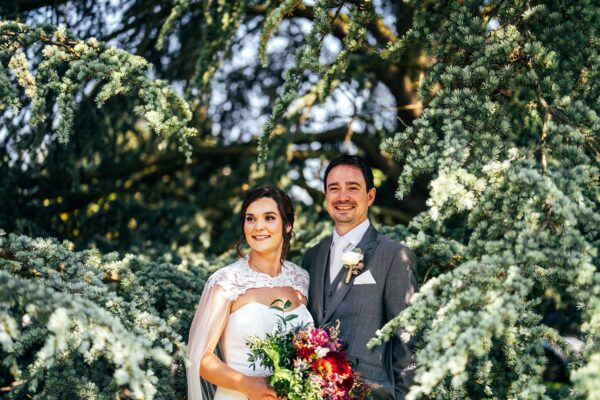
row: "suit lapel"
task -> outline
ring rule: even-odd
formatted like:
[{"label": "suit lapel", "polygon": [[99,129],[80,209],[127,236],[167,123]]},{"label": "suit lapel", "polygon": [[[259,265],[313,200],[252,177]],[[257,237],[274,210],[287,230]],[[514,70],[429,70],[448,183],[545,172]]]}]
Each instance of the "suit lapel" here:
[{"label": "suit lapel", "polygon": [[[342,302],[352,287],[354,277],[352,277],[350,283],[346,284],[345,281],[345,276],[347,271],[344,267],[343,271],[344,275],[340,284],[341,286],[336,292],[323,318],[323,323],[326,323],[331,317],[334,312]],[[359,243],[356,247],[362,249],[365,255],[365,270],[369,269],[368,260],[371,252],[377,244],[377,238],[378,234],[374,227],[371,225]],[[322,288],[321,289],[321,298],[324,294]],[[324,282],[322,278],[320,282]]]},{"label": "suit lapel", "polygon": [[315,287],[316,301],[316,305],[317,315],[315,316],[319,325],[322,324],[324,296],[325,295],[324,284],[325,274],[327,270],[327,265],[330,247],[332,239],[330,236],[329,240],[325,241],[318,250],[315,263],[316,267],[315,270],[316,276],[313,282]]}]

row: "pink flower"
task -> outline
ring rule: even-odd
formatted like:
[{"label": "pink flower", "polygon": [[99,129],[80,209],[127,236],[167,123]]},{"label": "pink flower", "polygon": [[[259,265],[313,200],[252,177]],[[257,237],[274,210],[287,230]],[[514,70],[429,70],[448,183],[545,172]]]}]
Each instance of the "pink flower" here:
[{"label": "pink flower", "polygon": [[329,341],[329,334],[330,333],[325,330],[316,328],[312,328],[310,332],[310,337],[311,343],[312,343],[316,346],[325,347]]}]

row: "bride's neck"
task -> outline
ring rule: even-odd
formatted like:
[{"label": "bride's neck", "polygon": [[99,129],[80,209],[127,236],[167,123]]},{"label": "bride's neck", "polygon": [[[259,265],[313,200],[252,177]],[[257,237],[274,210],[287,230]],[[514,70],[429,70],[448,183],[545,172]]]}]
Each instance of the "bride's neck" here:
[{"label": "bride's neck", "polygon": [[280,253],[262,254],[252,250],[249,255],[249,261],[252,267],[260,271],[269,275],[274,276],[278,275],[281,271],[281,260]]}]

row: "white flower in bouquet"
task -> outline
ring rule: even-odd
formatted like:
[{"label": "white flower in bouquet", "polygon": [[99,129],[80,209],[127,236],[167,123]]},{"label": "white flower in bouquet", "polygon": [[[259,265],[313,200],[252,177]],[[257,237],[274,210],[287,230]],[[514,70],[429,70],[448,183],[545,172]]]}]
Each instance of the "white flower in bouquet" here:
[{"label": "white flower in bouquet", "polygon": [[330,350],[329,348],[321,347],[317,347],[315,354],[317,359],[325,357],[329,352]]}]

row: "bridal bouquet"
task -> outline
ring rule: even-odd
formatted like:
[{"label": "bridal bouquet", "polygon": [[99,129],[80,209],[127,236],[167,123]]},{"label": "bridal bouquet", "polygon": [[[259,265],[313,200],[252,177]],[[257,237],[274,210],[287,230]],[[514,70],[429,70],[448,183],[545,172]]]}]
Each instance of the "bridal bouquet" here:
[{"label": "bridal bouquet", "polygon": [[[274,373],[270,377],[270,384],[279,396],[286,397],[291,400],[335,400],[366,399],[369,393],[369,388],[360,378],[358,372],[353,371],[345,352],[346,345],[339,336],[339,328],[331,326],[319,328],[311,326],[298,326],[288,331],[285,326],[297,316],[290,315],[286,317],[280,316],[281,320],[275,332],[263,338],[253,337],[249,339],[248,344],[250,351],[249,361],[254,365],[257,361],[262,365],[270,369]],[[273,306],[273,308],[283,311],[280,307]]]}]

